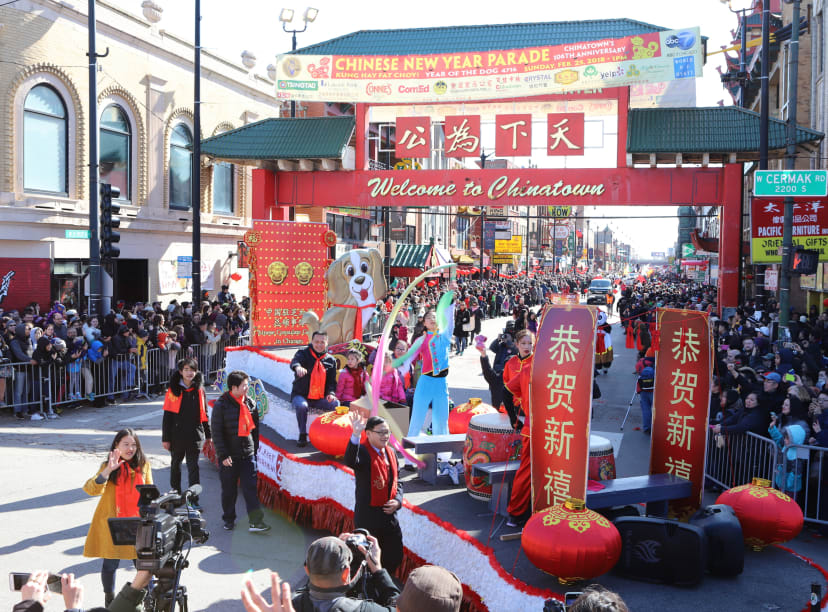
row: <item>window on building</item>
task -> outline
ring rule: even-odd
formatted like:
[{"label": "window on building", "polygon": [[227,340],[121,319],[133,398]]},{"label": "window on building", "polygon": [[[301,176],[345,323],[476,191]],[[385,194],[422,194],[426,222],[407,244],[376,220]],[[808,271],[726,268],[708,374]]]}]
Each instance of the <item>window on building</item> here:
[{"label": "window on building", "polygon": [[25,190],[64,194],[68,194],[68,120],[66,106],[58,93],[51,86],[40,84],[31,89],[24,102],[23,132],[23,182]]},{"label": "window on building", "polygon": [[120,189],[120,200],[131,201],[131,133],[130,124],[124,111],[120,106],[113,104],[105,108],[101,116],[100,125],[100,146],[99,150],[100,176],[100,182],[109,184]]},{"label": "window on building", "polygon": [[186,125],[179,123],[173,128],[170,139],[169,164],[169,205],[171,209],[188,210],[192,207],[191,192],[192,154],[191,148],[193,142],[192,133]]},{"label": "window on building", "polygon": [[335,215],[331,213],[326,213],[326,222],[330,230],[335,232]]},{"label": "window on building", "polygon": [[234,184],[233,176],[234,174],[234,165],[226,162],[218,162],[213,165],[213,211],[216,213],[233,214],[234,210],[233,204]]}]

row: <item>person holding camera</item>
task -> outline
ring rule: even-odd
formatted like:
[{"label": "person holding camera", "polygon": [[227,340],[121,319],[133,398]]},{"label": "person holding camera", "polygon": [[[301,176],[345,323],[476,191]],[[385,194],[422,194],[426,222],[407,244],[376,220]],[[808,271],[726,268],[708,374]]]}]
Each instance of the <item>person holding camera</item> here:
[{"label": "person holding camera", "polygon": [[232,371],[227,378],[228,390],[215,403],[212,411],[211,430],[220,472],[223,529],[230,531],[234,529],[236,517],[236,499],[240,482],[248,514],[250,533],[262,533],[270,530],[270,526],[263,522],[263,512],[258,498],[256,456],[259,445],[259,419],[256,407],[247,395],[249,384],[249,377],[244,371]]},{"label": "person holding camera", "polygon": [[[403,548],[402,533],[396,514],[402,505],[403,489],[398,477],[398,467],[396,453],[388,447],[391,432],[388,424],[382,417],[374,416],[366,419],[357,412],[351,412],[350,417],[354,432],[345,451],[345,463],[355,471],[355,494],[354,527],[366,529],[376,537],[385,554],[385,566],[391,574],[399,567],[403,558]],[[366,433],[366,443],[359,444],[363,429]]]},{"label": "person holding camera", "polygon": [[[186,459],[189,485],[200,484],[200,476],[198,462],[202,444],[212,438],[207,411],[207,401],[203,386],[202,373],[198,371],[198,362],[192,358],[185,358],[178,362],[176,371],[172,374],[163,405],[162,436],[162,446],[171,453],[170,484],[172,489],[181,492],[181,463]],[[191,504],[194,509],[201,510],[197,497],[192,497]]]},{"label": "person holding camera", "polygon": [[132,429],[127,428],[118,431],[113,440],[107,461],[102,464],[96,476],[86,482],[83,489],[87,494],[101,497],[96,509],[87,535],[83,553],[85,557],[103,558],[101,576],[106,606],[114,600],[115,573],[122,559],[134,560],[136,556],[135,547],[131,545],[117,546],[113,543],[108,524],[108,518],[139,516],[138,504],[139,496],[137,485],[152,484],[151,468],[141,448],[140,440]]},{"label": "person holding camera", "polygon": [[[376,537],[369,535],[343,533],[339,537],[329,536],[321,538],[312,543],[307,552],[305,568],[309,581],[306,587],[300,588],[292,598],[292,604],[295,612],[312,612],[325,609],[330,612],[393,612],[400,591],[394,583],[389,573],[381,564],[381,549]],[[360,580],[363,572],[367,572],[367,591],[377,594],[375,602],[346,595]],[[364,566],[352,578],[351,569],[353,557],[353,548],[366,558]]]},{"label": "person holding camera", "polygon": [[72,574],[52,575],[44,570],[38,570],[29,575],[28,581],[20,589],[22,597],[22,601],[14,606],[13,612],[42,612],[50,598],[51,584],[52,579],[60,578],[56,592],[62,595],[65,606],[65,612],[98,612],[102,610],[109,612],[137,612],[143,610],[143,604],[152,575],[150,571],[138,571],[131,583],[126,583],[117,596],[107,607],[84,608],[83,604],[84,596],[84,587]]}]

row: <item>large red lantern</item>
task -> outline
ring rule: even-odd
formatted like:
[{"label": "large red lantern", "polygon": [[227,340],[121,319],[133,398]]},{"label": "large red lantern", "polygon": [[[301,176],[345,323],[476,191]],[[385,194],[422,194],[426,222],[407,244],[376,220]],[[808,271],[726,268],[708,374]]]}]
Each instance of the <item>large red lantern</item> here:
[{"label": "large red lantern", "polygon": [[758,551],[768,545],[792,540],[801,532],[804,522],[803,512],[797,503],[789,496],[771,487],[771,481],[754,477],[752,483],[731,488],[720,495],[715,503],[730,505],[738,518],[742,528],[745,543]]},{"label": "large red lantern", "polygon": [[828,298],[825,298],[823,301],[823,306],[827,308],[828,308]]},{"label": "large red lantern", "polygon": [[343,456],[353,431],[349,415],[350,409],[344,406],[338,406],[335,410],[321,415],[311,423],[308,433],[311,444],[319,451],[335,457]]},{"label": "large red lantern", "polygon": [[521,538],[522,547],[530,561],[541,570],[557,577],[561,584],[590,579],[608,572],[617,562],[621,555],[622,541],[617,529],[606,517],[586,508],[583,500],[571,498],[564,503],[556,505],[534,514],[525,525]]},{"label": "large red lantern", "polygon": [[495,408],[488,404],[482,402],[481,398],[470,398],[469,401],[458,406],[449,414],[448,425],[450,434],[461,434],[467,432],[470,419],[479,414],[490,414],[499,412]]}]

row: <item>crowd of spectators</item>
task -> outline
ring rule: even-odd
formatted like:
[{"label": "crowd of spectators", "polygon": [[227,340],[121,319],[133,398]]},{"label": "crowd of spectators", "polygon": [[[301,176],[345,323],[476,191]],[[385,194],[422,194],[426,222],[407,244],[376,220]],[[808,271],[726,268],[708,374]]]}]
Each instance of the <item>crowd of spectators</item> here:
[{"label": "crowd of spectators", "polygon": [[134,399],[140,392],[159,393],[181,357],[190,356],[197,358],[201,370],[207,373],[220,369],[219,345],[240,343],[248,332],[247,314],[249,305],[246,297],[239,303],[223,288],[216,300],[202,302],[200,309],[187,302],[172,301],[164,307],[161,302],[128,304],[120,302],[104,316],[82,313],[55,303],[47,313],[39,303],[32,303],[20,310],[0,310],[0,408],[11,405],[17,418],[38,420],[57,416],[62,405],[83,401],[112,403]]}]

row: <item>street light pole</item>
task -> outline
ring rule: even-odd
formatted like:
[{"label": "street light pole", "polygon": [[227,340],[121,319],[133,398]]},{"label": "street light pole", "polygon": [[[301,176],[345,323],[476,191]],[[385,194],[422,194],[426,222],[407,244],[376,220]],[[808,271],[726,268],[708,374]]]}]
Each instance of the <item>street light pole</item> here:
[{"label": "street light pole", "polygon": [[[788,72],[789,76],[788,87],[788,116],[786,128],[786,159],[785,168],[792,171],[795,167],[796,151],[797,86],[798,77],[799,42],[800,20],[800,0],[793,0],[793,9],[791,21],[791,34]],[[780,329],[778,337],[779,341],[787,341],[789,334],[788,329],[790,314],[790,298],[791,276],[790,265],[793,245],[792,240],[792,232],[794,199],[787,196],[784,200],[784,214],[781,271],[780,276],[779,325]]]},{"label": "street light pole", "polygon": [[[287,29],[286,25],[293,20],[294,13],[294,9],[282,9],[279,18],[282,23],[283,30],[287,33],[292,34],[292,45],[291,49],[294,53],[297,48],[297,41],[296,34],[301,33],[306,31],[309,23],[314,21],[318,14],[318,9],[307,7],[303,15],[304,26],[301,30],[297,29]],[[290,118],[296,117],[296,101],[291,99],[290,106]]]},{"label": "street light pole", "polygon": [[200,234],[201,230],[200,215],[200,170],[201,166],[200,153],[201,126],[200,109],[200,17],[200,0],[195,0],[194,72],[194,113],[193,117],[194,127],[191,179],[191,203],[193,216],[192,259],[192,301],[194,313],[201,310],[201,283]]}]

